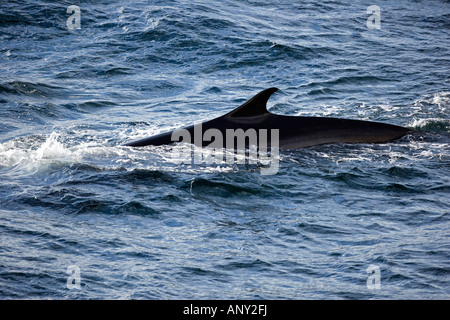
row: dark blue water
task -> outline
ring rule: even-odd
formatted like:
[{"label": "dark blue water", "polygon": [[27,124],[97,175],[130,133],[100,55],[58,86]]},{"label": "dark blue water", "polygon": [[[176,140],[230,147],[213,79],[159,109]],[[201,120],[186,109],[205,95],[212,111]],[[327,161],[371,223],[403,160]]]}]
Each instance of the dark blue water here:
[{"label": "dark blue water", "polygon": [[[450,299],[450,80],[450,5],[448,1],[212,1],[153,1],[131,0],[113,4],[109,1],[1,1],[0,12],[0,299]],[[278,174],[265,176],[249,165],[177,165],[168,155],[171,147],[134,149],[119,146],[126,142],[224,114],[263,89],[275,86],[281,89],[269,100],[269,109],[277,114],[344,117],[385,122],[410,127],[421,132],[392,143],[320,146],[280,153]],[[80,6],[80,29],[68,30],[66,8],[74,4]],[[367,7],[376,4],[380,9],[380,29],[369,29]],[[70,284],[77,284],[69,270],[78,269],[79,290]]]}]

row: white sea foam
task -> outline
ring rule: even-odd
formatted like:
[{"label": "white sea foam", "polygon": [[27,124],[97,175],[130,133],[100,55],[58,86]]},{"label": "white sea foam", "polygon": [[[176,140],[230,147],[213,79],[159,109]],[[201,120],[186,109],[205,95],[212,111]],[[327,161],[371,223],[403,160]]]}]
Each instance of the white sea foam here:
[{"label": "white sea foam", "polygon": [[[76,138],[64,138],[64,133],[53,132],[49,135],[37,137],[33,136],[18,138],[0,144],[0,168],[15,169],[24,174],[32,174],[60,166],[69,166],[77,164],[85,164],[103,170],[157,170],[171,172],[200,172],[204,173],[217,172],[228,172],[236,170],[236,166],[227,164],[225,159],[222,161],[218,158],[214,165],[200,164],[180,164],[179,160],[172,156],[188,148],[192,148],[191,145],[180,144],[171,146],[132,148],[119,145],[115,146],[109,145],[101,138],[92,138],[87,142],[74,143],[74,139],[79,140],[83,133],[77,131]],[[201,151],[204,156],[214,156],[212,151],[206,149]],[[139,136],[143,134],[142,129],[135,129],[133,135]],[[119,136],[124,134],[114,133]]]},{"label": "white sea foam", "polygon": [[39,145],[35,145],[39,142],[34,139],[30,138],[23,143],[19,143],[15,140],[9,141],[0,145],[0,167],[19,167],[25,171],[28,172],[39,170],[47,167],[52,164],[60,163],[71,164],[69,163],[79,162],[81,158],[79,153],[73,151],[63,145],[59,140],[59,133],[53,132],[48,136],[44,142]]},{"label": "white sea foam", "polygon": [[414,103],[414,107],[415,106],[423,108],[431,106],[437,106],[438,110],[444,113],[449,111],[450,105],[450,92],[443,91],[445,92],[440,92],[424,97],[426,98],[416,100]]}]

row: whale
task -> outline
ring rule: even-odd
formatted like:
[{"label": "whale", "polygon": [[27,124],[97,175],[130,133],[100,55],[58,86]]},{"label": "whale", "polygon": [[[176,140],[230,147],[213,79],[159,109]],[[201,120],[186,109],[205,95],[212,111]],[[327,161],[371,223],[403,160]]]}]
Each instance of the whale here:
[{"label": "whale", "polygon": [[[272,87],[260,92],[238,107],[224,115],[208,121],[202,122],[127,143],[123,146],[136,147],[169,145],[179,142],[186,142],[204,147],[210,146],[219,147],[221,142],[225,149],[231,146],[237,147],[235,143],[216,138],[221,135],[226,138],[232,139],[236,142],[236,132],[243,134],[245,139],[241,140],[240,147],[248,148],[252,144],[259,144],[258,139],[262,137],[266,139],[266,146],[273,148],[276,135],[276,148],[289,150],[327,144],[387,143],[400,138],[414,130],[404,127],[385,123],[370,121],[329,117],[291,116],[275,114],[268,111],[267,103],[271,95],[279,89]],[[264,134],[252,139],[251,130]],[[234,132],[234,135],[229,135],[229,132]]]}]

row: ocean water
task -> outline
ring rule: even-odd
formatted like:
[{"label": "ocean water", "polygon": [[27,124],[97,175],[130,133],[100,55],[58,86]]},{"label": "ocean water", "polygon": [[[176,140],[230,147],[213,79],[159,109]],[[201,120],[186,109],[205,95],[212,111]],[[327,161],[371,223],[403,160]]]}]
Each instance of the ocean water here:
[{"label": "ocean water", "polygon": [[[79,1],[79,29],[67,9],[73,1],[2,1],[0,8],[0,299],[450,299],[450,54],[450,3],[443,1],[245,1]],[[273,175],[261,175],[258,167],[244,164],[225,165],[179,164],[170,157],[175,147],[127,148],[121,144],[224,114],[267,87],[280,88],[269,100],[269,110],[277,114],[340,117],[384,122],[409,127],[419,132],[388,144],[325,145],[279,153],[279,171]],[[377,4],[379,16],[367,9]]]}]

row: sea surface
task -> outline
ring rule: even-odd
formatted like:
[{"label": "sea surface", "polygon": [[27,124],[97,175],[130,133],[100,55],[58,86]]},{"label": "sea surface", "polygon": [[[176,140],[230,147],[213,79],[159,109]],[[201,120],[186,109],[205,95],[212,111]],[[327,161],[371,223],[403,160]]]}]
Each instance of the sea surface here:
[{"label": "sea surface", "polygon": [[[0,3],[0,299],[450,299],[450,2],[441,0],[419,1],[248,1],[177,0],[173,1],[11,1]],[[121,146],[127,142],[225,114],[268,87],[280,88],[268,102],[270,112],[286,115],[336,117],[384,122],[413,128],[417,133],[386,144],[335,144],[280,152],[278,173],[262,176],[258,164],[180,164],[170,155],[183,146],[133,148]],[[70,5],[78,5],[79,11],[68,10]]]}]

